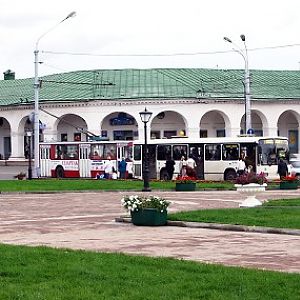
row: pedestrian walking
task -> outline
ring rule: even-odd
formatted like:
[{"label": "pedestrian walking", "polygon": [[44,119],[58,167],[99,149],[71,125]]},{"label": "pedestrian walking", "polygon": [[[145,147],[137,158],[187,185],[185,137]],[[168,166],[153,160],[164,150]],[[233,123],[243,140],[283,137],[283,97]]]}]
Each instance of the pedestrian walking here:
[{"label": "pedestrian walking", "polygon": [[120,175],[120,177],[118,178],[122,179],[126,179],[126,168],[127,164],[124,157],[123,157],[121,161],[118,163],[118,167]]},{"label": "pedestrian walking", "polygon": [[278,166],[278,170],[277,174],[278,173],[280,177],[280,179],[282,179],[288,175],[288,168],[286,163],[282,158],[279,161]]}]

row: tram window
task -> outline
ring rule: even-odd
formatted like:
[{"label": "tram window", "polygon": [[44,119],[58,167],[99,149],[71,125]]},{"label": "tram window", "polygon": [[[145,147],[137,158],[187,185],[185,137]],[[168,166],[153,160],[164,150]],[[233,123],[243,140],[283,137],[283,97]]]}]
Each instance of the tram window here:
[{"label": "tram window", "polygon": [[112,160],[116,159],[116,145],[113,145],[105,144],[104,147],[103,159],[114,159]]},{"label": "tram window", "polygon": [[95,145],[91,145],[91,149],[90,158],[93,159],[97,160],[98,159],[102,159],[103,157],[104,146],[102,145],[97,144]]},{"label": "tram window", "polygon": [[217,144],[210,144],[205,146],[205,160],[212,161],[221,160],[221,145]]},{"label": "tram window", "polygon": [[77,159],[78,157],[78,146],[76,145],[57,145],[56,148],[55,154],[55,158],[60,159]]},{"label": "tram window", "polygon": [[169,158],[171,154],[171,145],[158,145],[157,150],[157,160],[167,160],[168,156]]},{"label": "tram window", "polygon": [[239,156],[239,145],[237,144],[224,144],[223,147],[222,159],[225,160],[238,160]]},{"label": "tram window", "polygon": [[181,160],[181,158],[183,155],[186,159],[187,157],[187,146],[185,145],[174,145],[173,148],[173,159],[176,160]]}]

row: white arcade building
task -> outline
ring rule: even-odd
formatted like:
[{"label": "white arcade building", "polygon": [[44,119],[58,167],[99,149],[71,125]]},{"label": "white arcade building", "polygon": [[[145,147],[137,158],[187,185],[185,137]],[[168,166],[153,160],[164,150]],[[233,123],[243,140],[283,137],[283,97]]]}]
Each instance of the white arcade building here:
[{"label": "white arcade building", "polygon": [[[146,106],[153,114],[148,126],[150,137],[161,138],[179,135],[185,135],[192,138],[234,136],[244,133],[245,123],[245,103],[243,77],[244,70],[194,69],[122,69],[118,70],[89,70],[57,74],[41,77],[39,103],[40,141],[60,141],[87,140],[89,135],[96,135],[111,140],[131,140],[143,137],[143,126],[139,114]],[[290,151],[296,154],[299,150],[300,102],[300,71],[279,71],[251,70],[251,110],[252,126],[255,134],[261,136],[276,135],[289,137]],[[0,158],[8,162],[24,161],[26,157],[26,132],[32,128],[31,121],[34,108],[34,78],[15,79],[14,73],[9,70],[4,73],[4,80],[0,80]]]}]

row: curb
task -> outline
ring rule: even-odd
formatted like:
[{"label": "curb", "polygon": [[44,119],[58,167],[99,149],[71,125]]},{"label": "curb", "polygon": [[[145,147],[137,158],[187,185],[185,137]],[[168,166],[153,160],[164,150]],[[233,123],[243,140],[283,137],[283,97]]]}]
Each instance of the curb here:
[{"label": "curb", "polygon": [[[277,228],[267,227],[256,226],[234,225],[230,224],[208,223],[192,222],[178,221],[167,221],[167,226],[187,227],[190,228],[198,228],[213,229],[230,231],[247,232],[261,233],[276,234],[280,234],[293,235],[300,236],[300,230],[296,229]],[[115,222],[126,223],[132,223],[130,216],[121,216],[117,218],[116,217]]]}]

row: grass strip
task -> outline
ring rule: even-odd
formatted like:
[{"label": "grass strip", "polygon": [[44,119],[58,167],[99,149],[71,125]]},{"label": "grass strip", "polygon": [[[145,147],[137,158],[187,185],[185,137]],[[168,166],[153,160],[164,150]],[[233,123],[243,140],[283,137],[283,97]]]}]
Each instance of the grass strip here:
[{"label": "grass strip", "polygon": [[300,275],[276,272],[203,264],[194,262],[164,258],[152,258],[140,256],[132,256],[120,254],[111,254],[48,248],[42,247],[33,247],[0,245],[0,263],[1,267],[0,274],[0,299],[20,299],[24,300],[39,299],[49,300],[58,299],[117,299],[135,299],[206,299],[234,300],[261,299],[267,300],[286,299],[300,299],[300,292],[299,287]]},{"label": "grass strip", "polygon": [[[0,180],[0,191],[5,192],[25,192],[69,191],[92,190],[114,191],[115,190],[142,190],[143,186],[143,181],[139,180],[105,180],[83,179],[39,179],[37,180]],[[229,182],[201,182],[197,183],[197,190],[206,189],[224,189],[224,190],[233,188],[233,184]],[[151,181],[150,184],[152,190],[175,190],[175,182],[169,181]]]},{"label": "grass strip", "polygon": [[[292,229],[300,229],[300,210],[298,207],[300,199],[290,199],[288,200],[274,200],[270,201],[261,207],[256,208],[252,208],[212,209],[204,210],[186,211],[170,214],[168,214],[168,220],[177,221],[202,222],[209,223],[231,224],[238,225],[257,226]],[[284,202],[287,205],[283,205]]]}]

